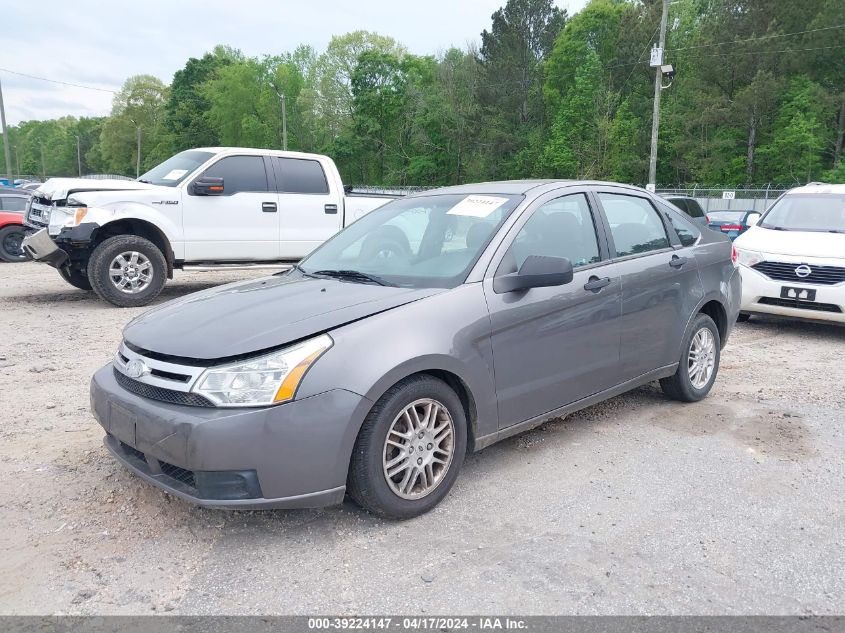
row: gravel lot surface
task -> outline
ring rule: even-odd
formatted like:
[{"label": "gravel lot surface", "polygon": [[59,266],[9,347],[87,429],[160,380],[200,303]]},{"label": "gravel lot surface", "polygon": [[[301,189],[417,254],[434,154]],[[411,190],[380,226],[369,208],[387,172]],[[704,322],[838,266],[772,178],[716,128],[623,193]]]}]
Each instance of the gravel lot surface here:
[{"label": "gravel lot surface", "polygon": [[[723,356],[720,376],[709,399],[689,406],[667,401],[653,384],[469,456],[452,494],[431,514],[401,524],[376,520],[350,504],[316,511],[232,513],[197,509],[143,484],[114,463],[102,445],[102,432],[88,412],[88,379],[113,356],[123,325],[142,310],[117,309],[65,284],[50,267],[30,263],[0,266],[0,478],[5,485],[0,501],[0,614],[304,613],[725,614],[822,614],[845,613],[845,328],[759,319],[738,326]],[[259,273],[178,273],[161,300]]]}]

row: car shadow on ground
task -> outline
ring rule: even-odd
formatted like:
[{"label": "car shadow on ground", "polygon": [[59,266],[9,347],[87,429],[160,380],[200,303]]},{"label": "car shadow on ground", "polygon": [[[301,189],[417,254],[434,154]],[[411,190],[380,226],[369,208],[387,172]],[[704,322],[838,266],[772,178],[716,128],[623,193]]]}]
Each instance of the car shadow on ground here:
[{"label": "car shadow on ground", "polygon": [[[16,301],[37,305],[61,302],[72,302],[109,307],[115,307],[102,300],[92,291],[87,291],[68,288],[68,291],[56,292],[37,292],[17,294],[13,296]],[[190,281],[179,283],[168,283],[156,299],[143,308],[151,308],[164,302],[228,283],[211,281],[205,282]]]},{"label": "car shadow on ground", "polygon": [[845,341],[845,325],[833,322],[819,321],[801,321],[792,319],[762,316],[755,316],[740,326],[749,331],[774,335],[785,333],[805,334],[820,337],[828,338],[835,341]]}]

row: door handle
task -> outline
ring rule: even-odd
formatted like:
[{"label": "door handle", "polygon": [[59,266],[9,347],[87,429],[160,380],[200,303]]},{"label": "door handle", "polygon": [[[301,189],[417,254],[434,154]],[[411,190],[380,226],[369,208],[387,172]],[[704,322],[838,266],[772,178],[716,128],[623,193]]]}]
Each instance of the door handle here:
[{"label": "door handle", "polygon": [[588,281],[584,286],[585,290],[597,293],[603,288],[609,285],[611,281],[609,277],[599,278],[595,276],[591,276]]},{"label": "door handle", "polygon": [[277,212],[277,204],[274,202],[262,202],[262,211],[266,213],[273,213]]},{"label": "door handle", "polygon": [[688,260],[688,257],[673,255],[669,263],[670,266],[677,269],[681,268]]},{"label": "door handle", "polygon": [[334,204],[327,204],[324,206],[324,210],[326,214],[337,214],[338,210],[338,205]]}]

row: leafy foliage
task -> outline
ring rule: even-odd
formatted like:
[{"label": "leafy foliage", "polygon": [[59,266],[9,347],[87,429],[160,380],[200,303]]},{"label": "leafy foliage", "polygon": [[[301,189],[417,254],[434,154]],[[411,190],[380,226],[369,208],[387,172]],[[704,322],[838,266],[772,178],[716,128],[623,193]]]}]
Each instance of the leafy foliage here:
[{"label": "leafy foliage", "polygon": [[[583,10],[570,17],[550,0],[507,0],[480,35],[480,47],[453,48],[434,56],[413,55],[391,37],[362,30],[334,37],[322,53],[307,46],[254,59],[224,45],[185,63],[168,86],[148,74],[130,77],[116,96],[109,117],[24,122],[10,129],[13,171],[43,176],[103,172],[134,175],[141,129],[141,170],[177,151],[196,146],[230,145],[281,148],[283,141],[282,115],[286,113],[288,149],[327,153],[335,158],[346,181],[378,185],[445,185],[480,180],[532,177],[582,177],[642,183],[646,180],[655,72],[648,66],[648,51],[656,37],[662,0],[591,0]],[[666,59],[679,70],[672,86],[663,92],[658,168],[660,183],[788,184],[820,179],[845,181],[845,67],[844,63],[845,3],[840,0],[688,0],[671,4]]]}]

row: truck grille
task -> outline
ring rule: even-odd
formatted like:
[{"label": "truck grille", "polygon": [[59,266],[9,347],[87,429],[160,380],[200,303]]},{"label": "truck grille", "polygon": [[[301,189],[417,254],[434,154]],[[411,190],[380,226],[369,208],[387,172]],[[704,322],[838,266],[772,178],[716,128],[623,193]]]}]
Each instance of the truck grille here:
[{"label": "truck grille", "polygon": [[32,196],[29,201],[25,213],[25,223],[36,228],[43,228],[48,226],[52,209],[51,202],[44,198]]},{"label": "truck grille", "polygon": [[115,368],[113,372],[118,383],[127,390],[139,396],[167,403],[180,405],[200,407],[214,407],[213,403],[204,397],[197,394],[167,389],[138,381],[128,377],[123,374]]},{"label": "truck grille", "polygon": [[[772,279],[782,281],[795,282],[822,285],[834,285],[845,281],[845,267],[825,266],[769,261],[764,261],[753,266],[754,269]],[[800,266],[807,266],[811,271],[809,275],[802,277],[796,274],[796,269]]]}]

